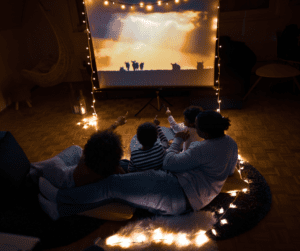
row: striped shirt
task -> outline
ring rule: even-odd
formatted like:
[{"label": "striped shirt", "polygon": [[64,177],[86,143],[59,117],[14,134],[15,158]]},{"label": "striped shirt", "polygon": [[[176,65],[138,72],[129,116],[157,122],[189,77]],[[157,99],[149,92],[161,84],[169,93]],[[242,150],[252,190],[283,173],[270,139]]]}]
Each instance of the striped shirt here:
[{"label": "striped shirt", "polygon": [[166,137],[162,131],[160,126],[156,126],[158,132],[159,140],[160,138],[160,143],[156,142],[153,147],[147,150],[144,150],[140,149],[132,151],[131,156],[131,158],[128,167],[128,171],[131,172],[139,171],[143,171],[151,169],[160,169],[162,166],[166,151],[169,147],[167,138]]}]

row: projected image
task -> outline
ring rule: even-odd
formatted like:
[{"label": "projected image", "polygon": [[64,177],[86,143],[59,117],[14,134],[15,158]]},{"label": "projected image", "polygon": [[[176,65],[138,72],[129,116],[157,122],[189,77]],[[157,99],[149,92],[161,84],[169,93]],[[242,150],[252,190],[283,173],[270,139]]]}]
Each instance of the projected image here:
[{"label": "projected image", "polygon": [[132,1],[124,2],[124,5],[107,1],[91,1],[86,1],[89,22],[91,33],[100,88],[153,87],[209,86],[213,86],[215,54],[218,6],[218,0],[191,0],[179,3],[160,1],[161,5],[154,2],[148,2],[143,5],[132,5]]}]

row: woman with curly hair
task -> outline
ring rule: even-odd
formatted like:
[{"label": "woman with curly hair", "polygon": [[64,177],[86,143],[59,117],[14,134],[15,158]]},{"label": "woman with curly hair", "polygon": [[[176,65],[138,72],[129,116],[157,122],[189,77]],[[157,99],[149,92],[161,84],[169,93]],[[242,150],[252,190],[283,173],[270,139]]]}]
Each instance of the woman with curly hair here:
[{"label": "woman with curly hair", "polygon": [[83,149],[79,146],[75,145],[68,148],[52,158],[44,161],[33,163],[31,165],[29,176],[34,183],[38,183],[38,178],[43,177],[48,180],[57,187],[62,189],[66,188],[77,187],[96,182],[106,178],[113,174],[125,174],[124,170],[120,167],[120,161],[123,155],[123,148],[120,135],[114,132],[117,127],[126,123],[126,116],[120,116],[116,122],[107,129],[105,130],[98,131],[89,138]]}]

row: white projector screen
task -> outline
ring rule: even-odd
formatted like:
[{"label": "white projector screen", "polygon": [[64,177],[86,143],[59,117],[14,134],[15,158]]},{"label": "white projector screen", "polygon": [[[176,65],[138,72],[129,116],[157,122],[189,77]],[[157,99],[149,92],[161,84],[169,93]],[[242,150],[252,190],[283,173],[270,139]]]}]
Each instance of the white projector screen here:
[{"label": "white projector screen", "polygon": [[147,2],[141,7],[136,0],[118,2],[95,0],[85,0],[86,5],[99,82],[99,89],[124,88],[191,87],[214,86],[214,69],[219,0],[191,0],[185,1],[181,0],[171,1],[160,1],[161,5],[156,2]]}]

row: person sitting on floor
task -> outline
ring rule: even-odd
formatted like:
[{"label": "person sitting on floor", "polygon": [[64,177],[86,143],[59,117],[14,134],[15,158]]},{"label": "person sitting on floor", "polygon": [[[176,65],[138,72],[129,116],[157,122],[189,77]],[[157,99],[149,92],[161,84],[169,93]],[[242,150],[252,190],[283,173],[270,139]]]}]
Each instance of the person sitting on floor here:
[{"label": "person sitting on floor", "polygon": [[79,146],[74,145],[66,149],[57,155],[50,159],[32,164],[30,169],[29,176],[34,183],[38,183],[38,178],[43,177],[50,181],[54,185],[59,188],[64,188],[77,187],[96,182],[100,180],[104,179],[113,174],[125,174],[125,172],[120,165],[121,159],[123,155],[123,148],[120,135],[114,132],[117,127],[126,123],[126,116],[120,116],[115,123],[107,129],[99,131],[91,135],[83,149]]},{"label": "person sitting on floor", "polygon": [[83,205],[89,205],[94,202],[95,207],[107,201],[114,200],[123,201],[134,207],[146,209],[150,212],[161,215],[177,215],[193,211],[198,211],[210,203],[220,192],[228,176],[235,172],[238,159],[238,148],[236,143],[229,135],[225,135],[224,131],[228,129],[230,125],[230,120],[217,112],[213,111],[205,111],[198,114],[196,120],[196,128],[198,135],[205,140],[192,142],[189,148],[184,152],[180,152],[180,147],[181,143],[189,138],[189,131],[185,131],[176,133],[175,138],[168,150],[163,162],[163,166],[161,170],[155,170],[151,169],[146,171],[111,175],[107,178],[83,187],[64,189],[58,189],[52,186],[50,182],[40,177],[39,183],[42,195],[47,199],[55,203],[52,209],[62,214],[66,213],[70,214],[68,210],[72,207],[72,212],[81,211]]},{"label": "person sitting on floor", "polygon": [[196,106],[189,106],[189,107],[185,109],[183,113],[184,117],[184,122],[182,123],[177,123],[171,114],[171,112],[167,106],[166,116],[167,115],[168,116],[168,120],[170,124],[171,129],[176,133],[182,131],[188,130],[190,135],[190,137],[184,142],[183,143],[182,147],[183,151],[187,150],[192,142],[197,141],[201,141],[203,140],[197,133],[195,125],[195,121],[196,117],[199,113],[203,111],[202,107]]},{"label": "person sitting on floor", "polygon": [[[159,125],[161,121],[158,121],[156,116],[153,123],[147,122],[140,125],[137,130],[137,138],[142,147],[139,149],[132,151],[130,160],[128,166],[128,172],[143,171],[151,169],[161,169],[166,150],[168,147],[168,141],[166,137],[162,131]],[[156,142],[159,136],[160,143]],[[122,165],[124,170],[127,168]]]}]

